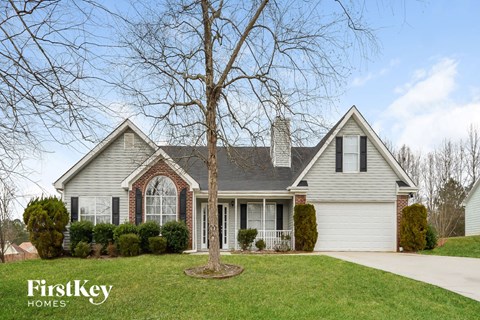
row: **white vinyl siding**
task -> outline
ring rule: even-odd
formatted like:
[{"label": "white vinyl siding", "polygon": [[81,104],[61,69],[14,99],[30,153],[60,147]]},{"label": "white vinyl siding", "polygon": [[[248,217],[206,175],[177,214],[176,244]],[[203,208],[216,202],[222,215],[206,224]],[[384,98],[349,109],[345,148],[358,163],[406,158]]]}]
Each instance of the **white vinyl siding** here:
[{"label": "white vinyl siding", "polygon": [[480,235],[480,187],[478,187],[472,195],[471,195],[465,208],[465,236],[474,235]]},{"label": "white vinyl siding", "polygon": [[112,201],[112,197],[79,197],[79,207],[80,221],[90,221],[94,224],[103,223],[112,223],[112,207],[111,209]]},{"label": "white vinyl siding", "polygon": [[388,203],[320,203],[314,204],[316,210],[318,234],[318,239],[314,250],[323,251],[396,251],[396,209],[395,202]]},{"label": "white vinyl siding", "polygon": [[343,136],[343,172],[347,173],[354,172],[359,172],[359,136]]},{"label": "white vinyl siding", "polygon": [[[396,181],[400,180],[390,166],[369,139],[367,139],[368,172],[360,172],[347,174],[343,173],[335,172],[335,139],[328,146],[316,162],[307,173],[304,180],[308,180],[308,186],[307,198],[309,202],[326,201],[395,201],[396,199]],[[340,132],[338,136],[349,136],[353,135],[360,136],[366,135],[354,120],[350,118]]]},{"label": "white vinyl siding", "polygon": [[122,134],[99,154],[87,165],[68,181],[65,184],[63,199],[70,212],[71,197],[79,197],[79,201],[82,197],[91,196],[98,196],[119,197],[120,203],[120,224],[128,220],[128,192],[121,187],[121,182],[145,160],[154,150],[137,135],[132,130],[128,129],[125,132],[134,134],[135,139],[134,148],[126,150],[124,147],[124,136]]}]

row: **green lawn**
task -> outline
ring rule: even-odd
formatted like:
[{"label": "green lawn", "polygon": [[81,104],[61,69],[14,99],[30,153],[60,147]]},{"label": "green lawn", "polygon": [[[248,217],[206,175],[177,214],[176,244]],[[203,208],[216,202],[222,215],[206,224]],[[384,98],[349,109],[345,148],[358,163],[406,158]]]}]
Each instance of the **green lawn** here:
[{"label": "green lawn", "polygon": [[[207,256],[175,255],[154,256],[144,255],[139,257],[104,260],[66,258],[49,261],[36,260],[0,265],[0,319],[7,319],[244,319],[476,319],[480,313],[480,303],[445,290],[398,276],[324,256],[238,255],[223,257],[224,262],[238,264],[245,267],[244,273],[238,277],[222,280],[203,280],[186,277],[183,273],[184,268],[206,263]],[[107,302],[99,306],[91,305],[86,298],[69,298],[65,308],[44,308],[28,307],[27,288],[27,279],[45,279],[49,284],[65,283],[70,280],[87,279],[96,284],[114,285]]]},{"label": "green lawn", "polygon": [[438,247],[432,250],[426,250],[419,253],[432,255],[453,256],[467,257],[480,258],[480,236],[467,236],[465,237],[457,237],[449,238],[446,242],[442,247]]}]

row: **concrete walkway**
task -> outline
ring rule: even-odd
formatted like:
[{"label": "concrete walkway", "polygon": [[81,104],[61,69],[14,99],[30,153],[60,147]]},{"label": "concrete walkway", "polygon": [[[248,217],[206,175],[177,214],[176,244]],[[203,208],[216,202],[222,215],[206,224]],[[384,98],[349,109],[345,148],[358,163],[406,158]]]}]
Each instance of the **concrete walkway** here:
[{"label": "concrete walkway", "polygon": [[400,253],[366,252],[324,252],[325,255],[389,272],[420,281],[438,286],[475,300],[480,301],[480,259],[472,258],[450,257]]}]

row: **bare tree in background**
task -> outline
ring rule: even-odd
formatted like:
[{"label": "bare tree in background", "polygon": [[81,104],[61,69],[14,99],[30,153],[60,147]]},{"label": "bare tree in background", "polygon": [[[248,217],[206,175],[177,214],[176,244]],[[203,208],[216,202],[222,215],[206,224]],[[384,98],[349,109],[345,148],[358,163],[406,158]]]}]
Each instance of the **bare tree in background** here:
[{"label": "bare tree in background", "polygon": [[104,111],[101,103],[95,96],[98,91],[100,79],[95,76],[98,66],[96,61],[102,50],[101,46],[96,44],[105,42],[91,32],[100,28],[96,25],[94,12],[100,8],[91,1],[85,0],[3,0],[0,6],[0,176],[10,176],[13,180],[21,177],[28,178],[25,173],[25,159],[37,156],[43,151],[46,144],[52,142],[67,144],[79,138],[95,141],[95,131],[98,130],[99,117]]},{"label": "bare tree in background", "polygon": [[469,181],[467,186],[469,191],[470,190],[479,177],[480,171],[480,135],[478,127],[471,124],[468,130],[468,135],[466,143],[466,153],[467,173]]},{"label": "bare tree in background", "polygon": [[13,186],[0,180],[0,261],[5,264],[5,253],[8,248],[8,246],[18,235],[18,230],[14,226],[12,214],[12,208],[15,195],[15,191]]},{"label": "bare tree in background", "polygon": [[339,0],[327,8],[322,1],[220,1],[172,1],[138,2],[135,8],[136,16],[126,15],[125,21],[127,28],[122,41],[131,54],[125,58],[124,78],[120,79],[122,91],[132,98],[130,102],[139,107],[144,115],[156,120],[156,126],[168,129],[176,144],[207,145],[208,151],[205,161],[208,169],[209,259],[206,269],[216,271],[220,269],[217,208],[217,145],[228,147],[241,144],[259,145],[267,143],[270,124],[276,116],[292,118],[293,132],[305,137],[306,132],[324,132],[321,112],[343,82],[350,69],[348,60],[351,49],[364,56],[374,43],[374,37],[361,21],[361,3],[358,9]]},{"label": "bare tree in background", "polygon": [[[401,166],[406,172],[415,184],[419,187],[421,175],[421,153],[414,153],[407,145],[402,145],[399,150],[393,153],[395,157]],[[421,202],[421,194],[417,192],[414,196],[414,202]]]}]

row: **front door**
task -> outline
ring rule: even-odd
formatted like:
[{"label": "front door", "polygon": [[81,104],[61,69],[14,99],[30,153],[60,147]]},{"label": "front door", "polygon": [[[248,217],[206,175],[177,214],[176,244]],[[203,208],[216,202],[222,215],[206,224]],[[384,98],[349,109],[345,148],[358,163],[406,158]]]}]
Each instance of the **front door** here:
[{"label": "front door", "polygon": [[[222,204],[218,204],[217,211],[218,216],[219,234],[220,249],[228,249],[228,204]],[[207,203],[202,203],[201,210],[201,249],[207,249],[209,244],[208,235],[208,212]]]}]

